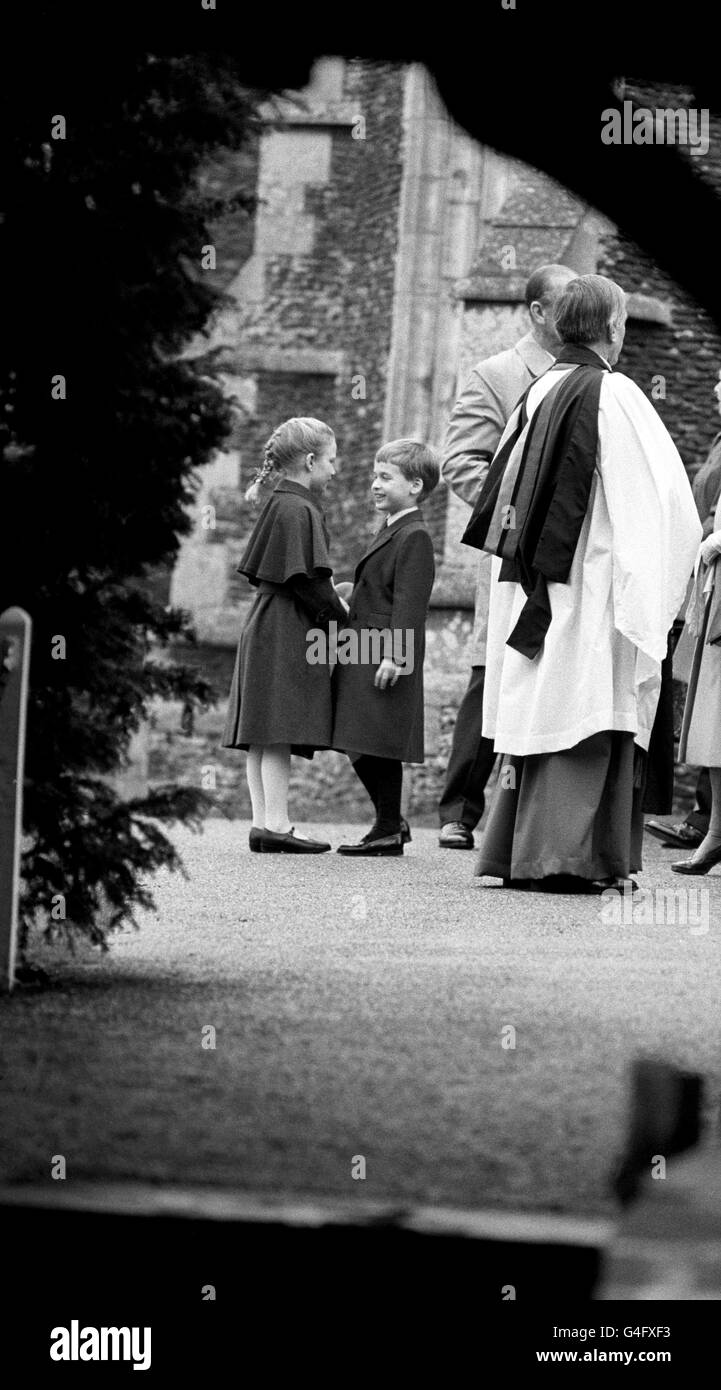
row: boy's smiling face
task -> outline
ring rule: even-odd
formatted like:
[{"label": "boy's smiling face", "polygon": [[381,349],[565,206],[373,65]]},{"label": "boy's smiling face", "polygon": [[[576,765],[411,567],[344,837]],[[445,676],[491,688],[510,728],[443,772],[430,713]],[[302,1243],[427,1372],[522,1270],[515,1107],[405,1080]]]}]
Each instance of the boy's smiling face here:
[{"label": "boy's smiling face", "polygon": [[398,466],[389,462],[380,462],[376,461],[374,465],[372,487],[372,494],[375,504],[376,511],[385,515],[393,515],[417,504],[423,489],[422,479],[408,479],[403,475]]}]

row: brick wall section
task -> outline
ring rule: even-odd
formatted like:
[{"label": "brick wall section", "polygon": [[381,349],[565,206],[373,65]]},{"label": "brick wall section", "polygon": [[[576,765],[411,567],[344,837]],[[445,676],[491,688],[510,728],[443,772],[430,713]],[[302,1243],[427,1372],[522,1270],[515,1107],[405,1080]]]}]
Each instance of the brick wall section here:
[{"label": "brick wall section", "polygon": [[[257,132],[249,132],[243,149],[225,149],[206,164],[199,181],[201,192],[209,198],[251,200],[255,198],[258,172],[259,138]],[[210,230],[210,241],[216,250],[216,266],[211,283],[220,292],[227,290],[231,282],[251,254],[253,245],[254,221],[253,209],[235,205],[213,221]]]},{"label": "brick wall section", "polygon": [[[652,400],[669,430],[691,475],[702,464],[720,424],[712,389],[721,365],[721,334],[704,309],[652,262],[644,251],[619,234],[603,238],[603,251],[597,270],[617,280],[629,292],[639,292],[670,300],[673,311],[673,326],[669,328],[636,322],[629,325],[619,367],[651,397],[651,378],[658,374],[666,379],[666,398]],[[697,106],[691,88],[665,86],[628,78],[624,96],[649,109]],[[687,156],[695,169],[721,195],[721,117],[711,118],[708,155]],[[693,233],[689,228],[689,251],[692,255]]]},{"label": "brick wall section", "polygon": [[[273,257],[266,266],[264,315],[243,333],[243,347],[314,348],[332,349],[344,353],[345,369],[338,380],[265,373],[260,380],[256,416],[239,440],[248,476],[252,475],[263,442],[278,423],[292,414],[314,414],[326,419],[336,430],[340,465],[339,479],[325,503],[337,569],[348,573],[378,524],[368,499],[369,477],[375,452],[381,443],[387,366],[390,344],[402,166],[403,72],[401,66],[379,63],[350,63],[346,69],[346,97],[366,119],[366,139],[354,139],[348,126],[333,129],[330,184],[306,191],[306,210],[315,216],[315,245],[309,255]],[[353,399],[353,376],[365,377],[365,399]],[[241,528],[253,518],[240,516]]]}]

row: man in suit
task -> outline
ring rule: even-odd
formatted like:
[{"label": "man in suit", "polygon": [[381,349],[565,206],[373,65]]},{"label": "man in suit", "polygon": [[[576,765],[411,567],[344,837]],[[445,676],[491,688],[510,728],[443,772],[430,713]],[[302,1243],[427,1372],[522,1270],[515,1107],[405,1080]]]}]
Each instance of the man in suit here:
[{"label": "man in suit", "polygon": [[[554,326],[554,310],[561,293],[577,274],[565,265],[551,264],[534,269],[526,285],[525,298],[531,329],[513,347],[476,364],[454,408],[447,431],[442,464],[442,475],[455,494],[472,506],[476,502],[505,426],[516,404],[530,384],[553,364],[560,342]],[[485,803],[484,790],[495,760],[492,740],[481,737],[491,556],[482,552],[479,562],[469,684],[458,712],[444,788],[439,805],[440,845],[447,848],[474,849],[473,831],[482,816]]]}]

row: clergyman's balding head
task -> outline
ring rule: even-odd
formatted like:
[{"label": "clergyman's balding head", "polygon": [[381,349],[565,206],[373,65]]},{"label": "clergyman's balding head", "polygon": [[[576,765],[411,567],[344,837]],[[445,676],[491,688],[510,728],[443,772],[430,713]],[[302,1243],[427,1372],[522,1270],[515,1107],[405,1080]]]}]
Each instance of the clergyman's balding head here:
[{"label": "clergyman's balding head", "polygon": [[627,312],[625,293],[619,285],[609,278],[594,274],[578,277],[567,286],[556,305],[555,326],[563,343],[599,348],[612,364],[617,360],[622,345]]}]

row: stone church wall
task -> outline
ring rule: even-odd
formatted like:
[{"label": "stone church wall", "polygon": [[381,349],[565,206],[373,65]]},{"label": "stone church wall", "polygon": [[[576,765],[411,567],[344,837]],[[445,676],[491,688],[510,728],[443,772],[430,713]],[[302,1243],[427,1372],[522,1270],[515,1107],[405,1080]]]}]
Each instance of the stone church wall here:
[{"label": "stone church wall", "polygon": [[[529,327],[521,295],[529,271],[541,261],[563,261],[583,273],[595,269],[615,277],[634,298],[621,367],[651,396],[653,377],[662,377],[666,394],[652,396],[691,472],[700,463],[719,424],[710,390],[721,362],[721,340],[707,316],[641,252],[597,214],[541,173],[478,148],[448,128],[424,80],[393,64],[330,60],[320,62],[301,106],[281,103],[256,148],[218,162],[207,175],[218,189],[257,183],[258,209],[253,227],[240,214],[217,227],[218,284],[231,298],[220,310],[206,352],[238,405],[238,426],[225,451],[204,470],[196,505],[198,523],[173,576],[170,598],[193,613],[201,646],[188,656],[209,674],[220,695],[220,705],[182,734],[180,708],[157,706],[149,730],[149,780],[199,780],[200,768],[212,769],[217,814],[249,815],[242,775],[243,755],[218,748],[236,643],[250,598],[249,586],[234,571],[255,516],[241,496],[262,457],[262,446],[276,424],[293,414],[315,414],[333,424],[338,439],[340,472],[326,505],[337,578],[348,578],[377,521],[368,498],[368,475],[387,420],[394,414],[390,381],[411,403],[395,413],[427,419],[438,444],[451,381],[461,384],[473,362],[513,344]],[[426,765],[406,773],[406,806],[417,819],[434,818],[458,706],[468,675],[467,647],[471,629],[474,557],[457,543],[469,510],[441,485],[425,508],[439,569],[429,621],[426,667]],[[366,815],[365,799],[341,754],[294,761],[295,802],[306,819]],[[721,184],[720,141],[712,141],[703,176]],[[399,322],[413,325],[411,351],[398,341]],[[690,778],[681,774],[678,804],[688,796]],[[202,508],[212,508],[213,525],[201,526]],[[476,226],[475,254],[467,253]]]}]

